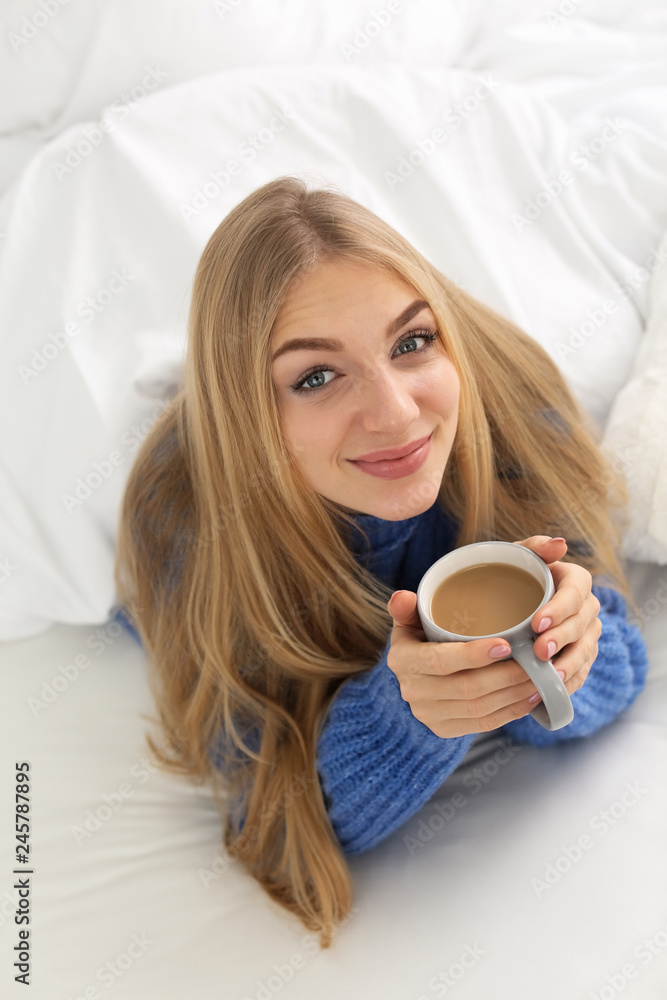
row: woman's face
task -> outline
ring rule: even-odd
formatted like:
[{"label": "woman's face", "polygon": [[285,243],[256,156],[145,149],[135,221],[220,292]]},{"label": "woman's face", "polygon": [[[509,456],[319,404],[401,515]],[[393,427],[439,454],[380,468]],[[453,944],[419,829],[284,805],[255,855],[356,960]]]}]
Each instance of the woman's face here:
[{"label": "woman's face", "polygon": [[[435,317],[408,285],[380,270],[347,261],[322,263],[314,272],[297,280],[286,297],[271,335],[272,371],[280,408],[282,432],[293,459],[317,493],[357,513],[368,513],[387,520],[400,520],[417,515],[434,505],[454,439],[458,418],[459,378],[437,335]],[[392,461],[396,451],[409,456]],[[389,456],[374,453],[390,451]]]}]

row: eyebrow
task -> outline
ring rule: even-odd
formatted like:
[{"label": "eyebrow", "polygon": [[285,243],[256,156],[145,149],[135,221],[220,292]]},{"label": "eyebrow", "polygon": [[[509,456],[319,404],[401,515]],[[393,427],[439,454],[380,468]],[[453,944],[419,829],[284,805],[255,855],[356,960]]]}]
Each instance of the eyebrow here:
[{"label": "eyebrow", "polygon": [[[326,350],[338,352],[344,350],[344,346],[339,340],[324,338],[294,338],[285,342],[272,356],[272,362],[285,353],[300,350]],[[388,326],[386,332],[387,338],[393,335],[423,309],[430,308],[425,300],[415,300],[395,319]]]}]

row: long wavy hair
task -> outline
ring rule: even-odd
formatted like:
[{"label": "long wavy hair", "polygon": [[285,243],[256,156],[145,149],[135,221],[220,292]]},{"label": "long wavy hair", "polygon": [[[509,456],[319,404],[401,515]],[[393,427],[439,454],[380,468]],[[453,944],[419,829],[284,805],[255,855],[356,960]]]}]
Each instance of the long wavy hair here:
[{"label": "long wavy hair", "polygon": [[312,190],[300,179],[282,176],[251,193],[227,215],[207,242],[194,278],[183,381],[143,442],[129,476],[121,506],[115,575],[118,597],[134,621],[149,658],[149,676],[165,741],[159,747],[148,734],[148,745],[165,768],[211,784],[223,814],[224,844],[276,901],[294,913],[329,948],[335,928],[351,911],[354,896],[347,861],[329,820],[316,770],[317,740],[330,702],[343,680],[376,664],[393,623],[386,606],[391,591],[355,560],[349,542],[355,527],[352,513],[314,492],[286,449],[270,362],[272,331],[286,294],[296,279],[332,259],[372,266],[408,284],[432,308],[445,349],[461,380],[457,434],[436,500],[458,525],[457,545],[490,538],[514,541],[535,534],[564,535],[570,546],[568,555],[631,599],[618,555],[627,496],[624,483],[598,448],[600,434],[545,351],[520,328],[454,285],[381,218],[331,187]]}]

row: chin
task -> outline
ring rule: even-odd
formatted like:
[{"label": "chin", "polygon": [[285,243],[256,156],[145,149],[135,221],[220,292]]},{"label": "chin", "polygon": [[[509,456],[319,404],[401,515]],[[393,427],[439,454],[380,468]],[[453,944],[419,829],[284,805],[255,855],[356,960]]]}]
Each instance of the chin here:
[{"label": "chin", "polygon": [[418,515],[431,508],[438,498],[440,480],[436,486],[429,482],[418,484],[405,488],[392,497],[386,496],[368,504],[364,512],[389,521],[396,521],[405,520]]}]

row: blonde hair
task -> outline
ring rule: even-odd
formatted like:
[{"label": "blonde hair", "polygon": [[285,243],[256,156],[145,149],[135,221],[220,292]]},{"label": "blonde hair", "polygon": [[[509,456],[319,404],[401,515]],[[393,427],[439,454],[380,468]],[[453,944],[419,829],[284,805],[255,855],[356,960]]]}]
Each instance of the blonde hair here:
[{"label": "blonde hair", "polygon": [[624,485],[596,446],[597,428],[572,396],[562,375],[543,349],[521,329],[456,286],[375,214],[333,189],[309,190],[302,180],[283,176],[256,190],[232,210],[213,233],[200,259],[194,282],[183,383],[142,444],[128,480],[121,508],[115,577],[118,595],[135,621],[151,665],[151,681],[166,742],[161,748],[148,736],[148,744],[164,767],[211,783],[224,817],[224,843],[230,855],[241,860],[272,898],[297,915],[329,947],[334,929],[352,909],[350,869],[329,820],[316,770],[317,742],[330,702],[343,680],[376,664],[392,625],[386,606],[391,591],[357,562],[348,544],[354,521],[347,510],[317,494],[300,473],[281,438],[277,395],[271,378],[270,347],[274,324],[292,282],[327,260],[341,259],[375,267],[402,280],[431,305],[445,349],[460,377],[459,421],[437,502],[460,524],[456,545],[489,538],[513,541],[535,534],[564,535],[571,547],[568,555],[630,596],[616,553],[621,537],[612,515],[626,504]]}]

